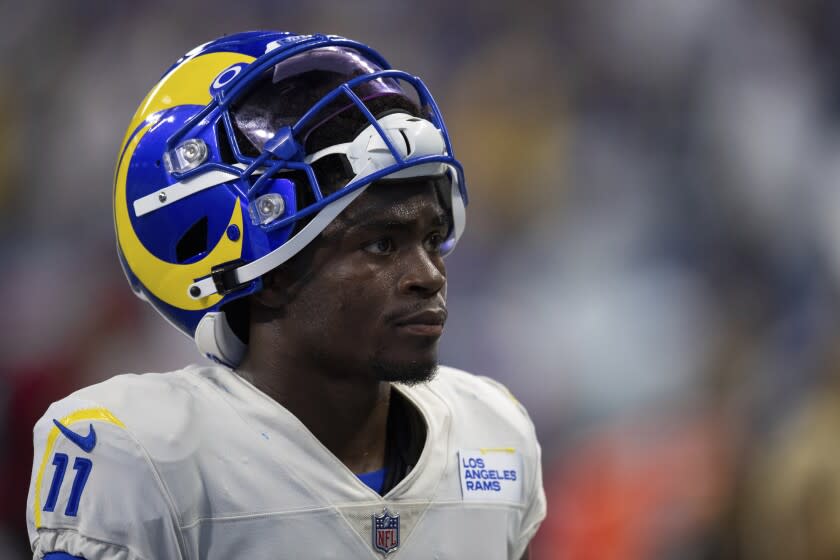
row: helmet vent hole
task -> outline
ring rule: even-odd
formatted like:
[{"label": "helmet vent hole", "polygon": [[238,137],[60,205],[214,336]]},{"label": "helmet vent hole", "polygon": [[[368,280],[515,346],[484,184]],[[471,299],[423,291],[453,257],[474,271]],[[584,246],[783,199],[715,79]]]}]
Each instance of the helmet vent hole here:
[{"label": "helmet vent hole", "polygon": [[405,133],[401,128],[399,131],[405,143],[405,150],[407,155],[410,155],[411,150],[411,146],[406,134]]},{"label": "helmet vent hole", "polygon": [[180,264],[206,251],[207,245],[208,218],[205,216],[200,219],[189,228],[180,239],[176,246],[176,259]]}]

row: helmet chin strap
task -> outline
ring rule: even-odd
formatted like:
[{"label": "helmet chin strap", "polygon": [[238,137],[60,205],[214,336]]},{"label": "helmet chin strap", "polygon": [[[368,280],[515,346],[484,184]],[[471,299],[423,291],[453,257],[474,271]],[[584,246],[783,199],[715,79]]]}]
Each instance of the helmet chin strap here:
[{"label": "helmet chin strap", "polygon": [[[348,159],[355,175],[346,185],[351,185],[376,172],[402,162],[409,165],[386,176],[391,179],[441,175],[449,168],[446,163],[434,162],[411,165],[412,158],[447,155],[441,132],[428,121],[414,117],[407,113],[393,113],[378,119],[377,126],[371,123],[352,142],[331,146],[306,157],[305,162],[310,164],[328,155],[341,153]],[[300,231],[279,247],[260,258],[228,271],[230,285],[238,286],[255,280],[286,262],[309,244],[346,208],[368,188],[368,183],[337,199],[323,208]],[[236,367],[244,356],[247,346],[232,332],[223,311],[206,313],[195,330],[195,342],[203,354],[230,367]],[[464,202],[461,197],[456,174],[453,178],[451,191],[453,226],[452,241],[445,249],[448,254],[464,230],[465,214]],[[218,293],[219,289],[212,275],[195,282],[188,287],[188,292],[193,299],[199,299]],[[380,131],[386,133],[391,144],[385,141]]]}]

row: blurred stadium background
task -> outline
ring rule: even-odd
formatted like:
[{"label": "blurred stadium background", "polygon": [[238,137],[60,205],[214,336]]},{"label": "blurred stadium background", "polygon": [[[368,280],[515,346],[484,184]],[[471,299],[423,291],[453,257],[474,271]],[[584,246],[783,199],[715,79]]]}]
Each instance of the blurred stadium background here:
[{"label": "blurred stadium background", "polygon": [[132,296],[116,261],[110,208],[113,166],[123,130],[140,100],[168,66],[189,48],[223,33],[261,28],[338,33],[372,44],[396,66],[423,76],[444,111],[472,193],[467,234],[449,263],[451,312],[443,347],[444,362],[502,380],[530,410],[542,442],[549,515],[533,547],[538,559],[840,559],[840,418],[838,289],[840,270],[840,3],[825,0],[591,0],[515,3],[496,0],[348,1],[31,2],[3,5],[0,36],[0,327],[0,558],[14,560],[29,556],[24,527],[25,496],[31,464],[31,426],[49,402],[76,388],[120,373],[171,369],[199,359],[193,345]]}]

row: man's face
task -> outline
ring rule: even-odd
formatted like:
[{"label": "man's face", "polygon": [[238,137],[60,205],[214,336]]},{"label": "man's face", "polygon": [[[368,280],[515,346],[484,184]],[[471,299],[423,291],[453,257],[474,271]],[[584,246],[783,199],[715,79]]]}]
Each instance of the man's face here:
[{"label": "man's face", "polygon": [[376,379],[413,383],[430,379],[437,365],[437,347],[446,317],[446,275],[440,247],[449,229],[449,217],[441,204],[433,182],[426,178],[372,185],[337,218],[292,266],[299,279],[287,306],[286,315],[297,327],[292,335],[299,351],[309,353],[309,358],[338,375],[368,375]]}]

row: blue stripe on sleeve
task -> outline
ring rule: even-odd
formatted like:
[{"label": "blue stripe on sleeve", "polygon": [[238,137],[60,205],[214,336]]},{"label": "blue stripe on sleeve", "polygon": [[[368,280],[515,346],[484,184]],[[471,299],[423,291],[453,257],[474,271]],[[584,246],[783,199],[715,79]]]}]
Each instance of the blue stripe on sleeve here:
[{"label": "blue stripe on sleeve", "polygon": [[50,552],[45,555],[43,560],[86,560],[83,558],[78,556],[74,556],[69,554],[65,552]]}]

